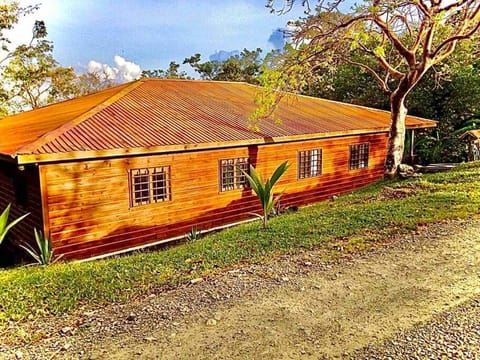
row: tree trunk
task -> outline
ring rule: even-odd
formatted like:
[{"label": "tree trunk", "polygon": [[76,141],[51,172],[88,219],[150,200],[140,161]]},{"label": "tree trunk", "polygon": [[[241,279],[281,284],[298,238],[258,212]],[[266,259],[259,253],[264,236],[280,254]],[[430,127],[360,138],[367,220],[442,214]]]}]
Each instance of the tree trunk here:
[{"label": "tree trunk", "polygon": [[385,163],[385,177],[392,178],[397,175],[399,164],[400,166],[402,160],[404,149],[406,125],[405,126],[407,112],[407,108],[405,106],[405,96],[398,96],[398,94],[393,94],[390,100],[391,110],[391,121],[390,134],[388,144],[388,148]]}]

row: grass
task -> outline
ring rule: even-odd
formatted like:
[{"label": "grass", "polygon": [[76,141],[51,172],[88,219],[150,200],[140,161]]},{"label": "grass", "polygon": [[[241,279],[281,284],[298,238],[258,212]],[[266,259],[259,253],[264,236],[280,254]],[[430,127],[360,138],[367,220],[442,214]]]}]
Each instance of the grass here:
[{"label": "grass", "polygon": [[[148,252],[84,263],[59,263],[46,267],[25,267],[0,271],[0,331],[11,321],[19,321],[44,316],[68,313],[81,307],[91,308],[113,302],[124,302],[165,286],[173,286],[193,278],[221,272],[243,262],[257,262],[282,254],[299,252],[312,248],[324,250],[325,260],[332,260],[350,252],[365,251],[387,236],[410,231],[422,225],[450,219],[467,218],[479,213],[480,197],[480,162],[463,165],[451,172],[427,175],[421,178],[404,181],[382,181],[331,202],[324,202],[302,208],[298,212],[272,218],[268,230],[262,230],[259,222],[246,224],[207,236],[198,241],[188,243],[165,250]],[[385,186],[398,190],[409,189],[408,197],[380,197]]]}]

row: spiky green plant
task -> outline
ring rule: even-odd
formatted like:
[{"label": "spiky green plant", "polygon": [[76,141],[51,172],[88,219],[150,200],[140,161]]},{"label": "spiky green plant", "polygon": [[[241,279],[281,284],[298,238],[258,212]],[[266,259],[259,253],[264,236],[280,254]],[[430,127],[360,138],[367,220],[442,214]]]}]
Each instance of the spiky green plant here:
[{"label": "spiky green plant", "polygon": [[262,210],[262,214],[253,214],[262,219],[264,228],[266,228],[269,214],[271,213],[282,194],[281,194],[274,198],[273,195],[273,187],[275,184],[286,171],[289,167],[288,161],[283,162],[285,163],[280,164],[269,179],[264,182],[261,175],[257,173],[254,167],[250,164],[250,174],[242,170],[248,181],[250,186],[257,196],[261,204]]},{"label": "spiky green plant", "polygon": [[42,231],[38,231],[35,227],[34,230],[35,239],[39,250],[34,249],[30,244],[21,244],[20,247],[24,249],[38,264],[45,265],[53,264],[63,256],[61,255],[55,258],[54,254],[54,250],[52,249],[51,242],[49,238],[45,237]]},{"label": "spiky green plant", "polygon": [[8,222],[9,213],[10,213],[11,204],[9,204],[5,209],[0,216],[0,244],[2,243],[7,234],[10,229],[24,219],[25,217],[29,215],[29,213],[26,214],[9,223]]},{"label": "spiky green plant", "polygon": [[195,226],[193,227],[192,227],[190,231],[186,236],[186,238],[188,242],[192,242],[197,240],[200,238],[201,232],[202,231],[197,230],[197,227]]}]

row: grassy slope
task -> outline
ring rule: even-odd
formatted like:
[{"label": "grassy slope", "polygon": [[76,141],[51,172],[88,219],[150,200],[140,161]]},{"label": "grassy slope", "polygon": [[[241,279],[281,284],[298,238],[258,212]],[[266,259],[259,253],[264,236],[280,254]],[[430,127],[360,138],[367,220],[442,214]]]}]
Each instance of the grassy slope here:
[{"label": "grassy slope", "polygon": [[[380,182],[362,190],[342,197],[333,202],[325,202],[300,209],[298,213],[283,215],[272,219],[268,230],[262,231],[258,222],[240,226],[207,236],[199,241],[161,251],[149,252],[85,263],[61,263],[48,267],[27,267],[0,271],[0,329],[10,320],[21,320],[31,316],[66,313],[80,306],[91,306],[125,301],[164,285],[172,285],[189,279],[222,271],[244,261],[259,261],[277,254],[298,252],[313,248],[324,250],[325,259],[333,259],[347,252],[367,250],[384,237],[392,234],[410,231],[423,224],[456,218],[466,218],[479,213],[480,197],[480,163],[471,163],[451,172],[425,176],[420,179],[397,182]],[[399,191],[384,190],[384,185]]]}]

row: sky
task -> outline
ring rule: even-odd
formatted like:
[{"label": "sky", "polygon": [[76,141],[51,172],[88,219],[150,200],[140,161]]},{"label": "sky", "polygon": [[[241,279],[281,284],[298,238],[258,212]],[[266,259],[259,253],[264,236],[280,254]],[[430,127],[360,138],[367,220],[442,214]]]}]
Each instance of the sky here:
[{"label": "sky", "polygon": [[[230,54],[245,48],[252,50],[258,47],[263,49],[265,53],[272,49],[282,47],[282,39],[277,30],[285,27],[288,21],[296,19],[303,14],[303,9],[298,7],[283,15],[271,14],[265,6],[266,0],[83,0],[20,0],[21,5],[41,4],[40,9],[33,14],[22,19],[9,36],[13,39],[15,44],[29,42],[34,20],[45,20],[48,32],[48,39],[54,43],[54,57],[63,66],[73,66],[77,72],[102,69],[110,73],[121,81],[129,81],[141,70],[167,68],[170,61],[182,63],[185,58],[197,53],[202,54],[202,60],[223,59]],[[183,69],[194,75],[193,70],[187,64]]]}]

